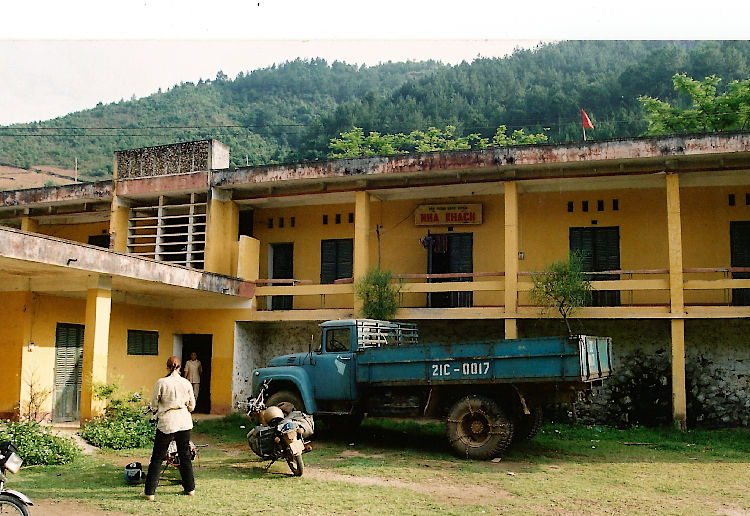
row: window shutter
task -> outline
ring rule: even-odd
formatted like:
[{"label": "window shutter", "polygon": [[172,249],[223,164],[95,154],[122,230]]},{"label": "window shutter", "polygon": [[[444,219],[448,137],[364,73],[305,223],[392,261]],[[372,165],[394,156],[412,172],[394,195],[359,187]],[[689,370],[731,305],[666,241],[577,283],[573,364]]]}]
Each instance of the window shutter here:
[{"label": "window shutter", "polygon": [[321,284],[327,284],[332,283],[336,278],[336,240],[325,240],[321,242],[321,278],[320,280]]},{"label": "window shutter", "polygon": [[127,345],[127,355],[158,355],[158,332],[154,331],[134,330],[128,330]]},{"label": "window shutter", "polygon": [[56,328],[55,387],[62,387],[66,385],[73,385],[80,384],[82,379],[82,370],[84,327],[80,325],[64,324],[59,323]]},{"label": "window shutter", "polygon": [[342,239],[337,242],[337,264],[336,279],[349,278],[353,276],[353,239]]}]

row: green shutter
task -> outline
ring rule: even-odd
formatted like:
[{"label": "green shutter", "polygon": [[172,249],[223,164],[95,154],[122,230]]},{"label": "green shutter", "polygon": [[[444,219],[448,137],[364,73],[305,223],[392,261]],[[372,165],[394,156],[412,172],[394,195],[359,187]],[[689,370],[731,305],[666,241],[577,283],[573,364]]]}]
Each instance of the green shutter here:
[{"label": "green shutter", "polygon": [[127,355],[158,355],[158,332],[154,331],[136,330],[128,330],[127,349]]}]

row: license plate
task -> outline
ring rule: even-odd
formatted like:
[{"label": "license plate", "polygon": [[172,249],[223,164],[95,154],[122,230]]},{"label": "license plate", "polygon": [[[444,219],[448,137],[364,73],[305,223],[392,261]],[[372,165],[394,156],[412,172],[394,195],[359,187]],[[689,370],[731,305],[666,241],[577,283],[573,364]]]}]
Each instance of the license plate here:
[{"label": "license plate", "polygon": [[294,440],[289,443],[289,447],[291,451],[294,455],[297,455],[302,453],[304,449],[304,445],[302,441],[298,439]]}]

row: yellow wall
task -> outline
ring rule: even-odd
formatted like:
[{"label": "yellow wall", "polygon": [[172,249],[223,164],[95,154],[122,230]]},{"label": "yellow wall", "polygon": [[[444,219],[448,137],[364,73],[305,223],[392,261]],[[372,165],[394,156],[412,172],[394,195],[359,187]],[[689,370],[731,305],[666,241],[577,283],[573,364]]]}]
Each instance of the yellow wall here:
[{"label": "yellow wall", "polygon": [[[734,187],[694,187],[680,189],[682,220],[683,264],[685,268],[715,268],[731,266],[730,221],[750,221],[750,206],[745,204],[745,194],[750,192],[750,188]],[[731,296],[730,292],[722,290],[685,291],[685,302],[689,304],[698,303],[720,303],[728,302]],[[685,275],[685,280],[696,279],[704,280],[724,278],[723,273],[695,273]],[[729,194],[735,194],[736,206],[729,206],[728,198]]]},{"label": "yellow wall", "polygon": [[110,226],[109,220],[101,222],[80,224],[40,224],[38,227],[38,233],[59,238],[70,240],[83,243],[88,243],[89,236],[109,234]]},{"label": "yellow wall", "polygon": [[22,402],[28,398],[28,385],[26,379],[37,378],[36,386],[42,389],[49,389],[51,393],[43,408],[43,412],[52,413],[54,390],[55,345],[57,323],[85,324],[85,299],[59,297],[55,296],[40,296],[34,295],[30,308],[32,316],[31,339],[35,343],[33,351],[23,351],[22,377],[23,377],[21,398]]},{"label": "yellow wall", "polygon": [[[628,189],[610,191],[543,193],[520,193],[519,198],[520,251],[524,253],[524,258],[520,263],[520,271],[539,271],[551,262],[565,258],[569,251],[569,228],[619,226],[620,242],[620,267],[625,270],[642,269],[668,269],[668,261],[665,189]],[[632,299],[634,304],[668,303],[668,292],[635,292]],[[635,275],[632,279],[647,279],[666,278],[667,274],[657,276]],[[622,305],[631,303],[629,292],[622,292]],[[604,211],[597,211],[597,200],[604,200]],[[582,201],[588,201],[590,211],[582,212]],[[528,297],[522,293],[520,304],[529,304]],[[617,199],[619,207],[617,211],[612,210],[613,199]],[[568,212],[568,201],[574,202],[574,212]]]},{"label": "yellow wall", "polygon": [[[453,225],[453,233],[468,232],[474,233],[474,272],[502,271],[504,267],[503,258],[503,226],[504,212],[502,196],[484,196],[388,202],[378,200],[373,196],[369,237],[370,265],[378,265],[378,241],[376,226],[380,226],[380,266],[397,274],[425,274],[427,270],[427,253],[418,240],[429,233],[447,233],[447,226],[415,226],[413,210],[420,204],[441,204],[470,202],[483,204],[483,225]],[[260,240],[260,278],[269,278],[269,244],[294,242],[294,279],[310,280],[317,285],[320,281],[320,240],[354,238],[354,224],[349,222],[349,214],[354,212],[354,204],[346,204],[257,210],[254,216],[254,237]],[[326,296],[326,308],[346,308],[352,306],[352,296]],[[502,304],[500,293],[475,293],[475,305]],[[294,308],[320,308],[319,295],[294,299]],[[426,294],[408,294],[403,298],[406,306],[425,306]],[[335,224],[336,214],[341,214],[341,224]],[[280,217],[284,217],[284,228],[278,228]],[[324,225],[322,221],[324,213],[328,215],[328,224]],[[273,218],[273,229],[268,228],[268,218]],[[295,228],[290,226],[291,216],[295,217]]]},{"label": "yellow wall", "polygon": [[19,401],[22,378],[21,377],[22,353],[28,353],[23,342],[23,319],[25,293],[13,292],[3,294],[3,308],[0,312],[0,326],[3,330],[3,337],[0,341],[0,354],[3,358],[2,365],[0,396],[0,417],[9,417],[14,411]]},{"label": "yellow wall", "polygon": [[211,402],[211,413],[229,413],[232,408],[232,383],[234,344],[235,321],[248,319],[246,311],[236,310],[176,310],[173,315],[174,319],[174,333],[181,334],[212,334]]},{"label": "yellow wall", "polygon": [[[173,328],[174,324],[172,310],[131,305],[113,304],[110,325],[110,333],[107,382],[120,381],[125,389],[135,391],[141,391],[150,398],[152,388],[156,380],[165,374],[166,361],[173,353]],[[158,355],[127,355],[127,335],[129,330],[135,330],[158,331]]]}]

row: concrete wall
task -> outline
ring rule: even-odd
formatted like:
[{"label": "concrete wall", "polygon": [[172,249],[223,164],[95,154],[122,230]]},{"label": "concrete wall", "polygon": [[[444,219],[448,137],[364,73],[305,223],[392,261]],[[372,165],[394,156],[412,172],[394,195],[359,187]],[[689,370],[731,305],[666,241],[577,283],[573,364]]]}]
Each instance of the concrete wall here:
[{"label": "concrete wall", "polygon": [[283,354],[306,351],[313,335],[315,339],[314,347],[320,342],[320,328],[317,322],[256,323],[237,321],[235,328],[235,339],[232,380],[232,405],[238,401],[245,401],[251,393],[250,377],[253,369],[266,366],[271,358]]}]

